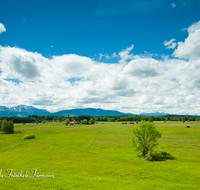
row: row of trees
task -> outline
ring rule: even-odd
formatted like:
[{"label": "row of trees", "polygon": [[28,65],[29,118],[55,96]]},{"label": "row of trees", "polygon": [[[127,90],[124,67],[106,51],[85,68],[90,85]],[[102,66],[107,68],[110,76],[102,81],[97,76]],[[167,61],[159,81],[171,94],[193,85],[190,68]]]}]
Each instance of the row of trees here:
[{"label": "row of trees", "polygon": [[[79,123],[84,124],[95,124],[95,122],[94,118],[90,118],[89,122],[87,119],[82,119],[84,120],[79,121]],[[69,125],[70,121],[68,118],[66,119],[64,120],[66,121],[64,121],[66,125]]]},{"label": "row of trees", "polygon": [[78,116],[70,116],[68,115],[67,117],[57,116],[42,116],[32,115],[28,117],[1,117],[0,120],[4,120],[5,119],[8,121],[13,121],[13,123],[21,123],[25,122],[26,123],[40,123],[44,121],[64,121],[67,119],[70,121],[75,121],[79,123],[80,122],[84,120],[87,120],[88,123],[91,119],[94,119],[96,121],[109,121],[114,122],[119,121],[117,122],[124,121],[135,121],[135,122],[144,120],[145,121],[184,121],[182,122],[189,121],[200,121],[200,116],[193,116],[175,115],[155,116],[142,116],[138,115],[128,116],[110,116],[96,117],[84,115]]},{"label": "row of trees", "polygon": [[172,115],[156,116],[145,116],[136,115],[132,116],[121,116],[103,117],[95,117],[95,120],[100,121],[143,121],[141,120],[148,121],[182,121],[184,117],[185,122],[186,121],[200,121],[200,116],[193,116],[177,115]]}]

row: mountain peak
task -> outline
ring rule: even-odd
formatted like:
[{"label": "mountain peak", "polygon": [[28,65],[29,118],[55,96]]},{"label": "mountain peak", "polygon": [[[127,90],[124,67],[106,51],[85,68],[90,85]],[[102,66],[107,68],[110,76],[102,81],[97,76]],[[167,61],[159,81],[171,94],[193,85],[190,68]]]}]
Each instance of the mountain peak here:
[{"label": "mountain peak", "polygon": [[21,111],[26,111],[31,109],[35,109],[34,108],[33,106],[21,105],[20,105],[10,108],[11,110],[16,111],[23,112]]},{"label": "mountain peak", "polygon": [[4,106],[0,106],[0,111],[5,111],[10,109]]}]

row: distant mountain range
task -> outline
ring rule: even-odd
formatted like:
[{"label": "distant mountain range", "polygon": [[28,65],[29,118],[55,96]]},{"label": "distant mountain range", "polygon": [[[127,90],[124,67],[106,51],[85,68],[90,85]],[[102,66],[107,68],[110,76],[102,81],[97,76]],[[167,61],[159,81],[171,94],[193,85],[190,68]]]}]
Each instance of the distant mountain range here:
[{"label": "distant mountain range", "polygon": [[41,115],[39,116],[43,115],[47,116],[50,115],[50,112],[46,111],[48,110],[34,108],[33,106],[20,105],[10,108],[8,108],[4,106],[0,106],[0,117],[14,117],[12,116],[22,117],[32,115]]},{"label": "distant mountain range", "polygon": [[[98,116],[116,116],[131,115],[135,115],[137,114],[119,112],[119,111],[98,109],[94,108],[73,109],[69,110],[64,110],[57,112],[51,113],[44,109],[38,109],[32,106],[20,105],[10,108],[4,106],[0,106],[0,117],[14,117],[14,116],[18,117],[22,117],[31,115],[35,115],[42,116],[42,115],[47,116],[77,116],[81,115]],[[144,113],[138,114],[136,115],[155,116],[168,115],[168,113],[162,113],[157,112],[153,113]]]},{"label": "distant mountain range", "polygon": [[157,112],[153,113],[141,113],[138,115],[151,116],[158,116],[169,115],[169,113],[160,112]]}]

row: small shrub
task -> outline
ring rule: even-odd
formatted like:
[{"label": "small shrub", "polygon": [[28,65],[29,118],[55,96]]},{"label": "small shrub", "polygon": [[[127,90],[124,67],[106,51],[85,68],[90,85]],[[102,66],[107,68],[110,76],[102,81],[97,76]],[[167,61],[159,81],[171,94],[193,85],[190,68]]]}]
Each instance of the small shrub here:
[{"label": "small shrub", "polygon": [[28,134],[24,136],[23,139],[35,139],[35,135],[32,135]]},{"label": "small shrub", "polygon": [[164,159],[160,151],[149,151],[147,155],[147,160],[152,161],[163,161]]}]

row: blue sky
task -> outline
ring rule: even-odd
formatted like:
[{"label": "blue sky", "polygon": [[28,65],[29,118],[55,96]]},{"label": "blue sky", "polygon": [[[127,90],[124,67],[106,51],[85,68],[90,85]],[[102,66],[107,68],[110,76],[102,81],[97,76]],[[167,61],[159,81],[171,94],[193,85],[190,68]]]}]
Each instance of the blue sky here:
[{"label": "blue sky", "polygon": [[[80,55],[92,57],[101,53],[110,55],[114,52],[118,52],[122,49],[130,46],[134,43],[134,54],[143,54],[144,51],[155,54],[164,54],[168,55],[172,54],[172,50],[166,50],[163,45],[163,41],[175,38],[179,41],[184,40],[187,36],[187,31],[180,31],[200,19],[199,7],[200,1],[185,1],[157,0],[149,1],[129,0],[125,1],[119,0],[102,0],[92,1],[74,0],[60,1],[51,0],[47,2],[43,0],[7,0],[0,3],[1,7],[0,16],[1,22],[6,26],[7,32],[1,35],[0,41],[2,46],[16,46],[33,52],[37,51],[44,56],[59,55],[73,53]],[[172,6],[173,2],[176,6]]]},{"label": "blue sky", "polygon": [[[199,37],[200,21],[200,0],[96,0],[51,0],[47,1],[41,0],[7,0],[0,2],[0,82],[3,90],[0,94],[0,104],[8,107],[22,104],[31,105],[51,111],[84,107],[93,107],[107,109],[113,109],[121,111],[134,113],[160,111],[184,114],[196,114],[200,112],[200,100],[198,99],[200,84],[198,73],[200,54]],[[191,106],[195,107],[191,110]]]}]

